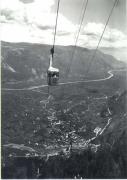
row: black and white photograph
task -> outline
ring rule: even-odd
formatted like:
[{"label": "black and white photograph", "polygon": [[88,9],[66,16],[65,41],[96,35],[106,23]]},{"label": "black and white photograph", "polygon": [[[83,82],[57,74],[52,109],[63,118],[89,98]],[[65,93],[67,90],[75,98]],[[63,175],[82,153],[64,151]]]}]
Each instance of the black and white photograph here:
[{"label": "black and white photograph", "polygon": [[127,179],[127,0],[1,0],[0,5],[0,21],[1,75],[1,179]]}]

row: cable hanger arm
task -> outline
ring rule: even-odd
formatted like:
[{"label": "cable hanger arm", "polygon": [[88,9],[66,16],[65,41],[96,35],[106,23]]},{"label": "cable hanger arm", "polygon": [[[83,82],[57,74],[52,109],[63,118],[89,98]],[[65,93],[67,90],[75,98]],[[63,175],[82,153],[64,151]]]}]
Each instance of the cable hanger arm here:
[{"label": "cable hanger arm", "polygon": [[56,20],[54,34],[53,45],[50,51],[52,55],[53,58],[55,46],[56,36],[57,26],[58,22],[59,8],[60,4],[60,0],[58,0],[57,9]]}]

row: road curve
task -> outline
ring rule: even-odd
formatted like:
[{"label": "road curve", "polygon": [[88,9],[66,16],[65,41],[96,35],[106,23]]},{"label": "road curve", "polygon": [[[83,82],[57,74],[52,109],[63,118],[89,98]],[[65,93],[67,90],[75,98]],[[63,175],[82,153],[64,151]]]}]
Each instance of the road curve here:
[{"label": "road curve", "polygon": [[[63,83],[59,83],[58,87],[59,86],[73,84],[83,83],[94,82],[98,82],[105,81],[110,79],[114,76],[113,71],[127,71],[127,69],[123,69],[121,70],[112,70],[108,71],[109,76],[104,78],[91,80],[77,81],[72,81],[64,83],[63,81]],[[13,88],[15,89],[11,88],[3,88],[0,90],[7,91],[27,91],[36,89],[41,88],[48,87],[47,83],[46,85],[42,85],[34,86],[26,88],[21,88],[17,89]]]}]

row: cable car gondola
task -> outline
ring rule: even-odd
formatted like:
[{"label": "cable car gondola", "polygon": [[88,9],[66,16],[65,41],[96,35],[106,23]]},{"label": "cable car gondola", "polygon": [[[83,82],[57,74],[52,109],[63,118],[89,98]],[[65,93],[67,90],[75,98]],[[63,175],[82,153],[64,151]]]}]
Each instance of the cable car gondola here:
[{"label": "cable car gondola", "polygon": [[55,41],[56,37],[57,23],[58,19],[59,9],[60,0],[58,0],[57,11],[56,17],[56,21],[54,35],[53,46],[50,51],[50,60],[49,67],[47,71],[47,80],[48,86],[54,86],[58,85],[59,75],[59,69],[53,67],[53,57],[54,53]]},{"label": "cable car gondola", "polygon": [[53,65],[53,57],[54,49],[53,48],[51,49],[50,60],[49,67],[47,71],[47,82],[49,86],[54,86],[58,85],[59,75],[59,69],[55,68],[51,65]]}]

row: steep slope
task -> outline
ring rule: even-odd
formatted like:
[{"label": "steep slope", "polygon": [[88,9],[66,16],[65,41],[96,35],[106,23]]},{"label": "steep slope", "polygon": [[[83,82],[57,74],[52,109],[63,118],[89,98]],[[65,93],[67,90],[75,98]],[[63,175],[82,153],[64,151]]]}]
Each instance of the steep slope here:
[{"label": "steep slope", "polygon": [[[48,45],[31,44],[23,43],[17,43],[19,44],[12,43],[2,42],[1,47],[2,45],[2,50],[3,64],[7,64],[14,69],[17,73],[13,78],[7,74],[7,68],[4,67],[6,66],[2,66],[2,75],[3,79],[5,79],[9,81],[12,80],[22,80],[37,79],[41,79],[44,83],[46,79],[46,74],[49,62],[49,56],[50,48],[52,48]],[[108,70],[116,68],[121,68],[125,67],[125,64],[121,62],[115,60],[112,56],[103,54],[102,52],[98,51],[95,58],[94,59],[90,68],[90,73],[86,74],[88,68],[91,61],[91,58],[94,52],[94,50],[89,50],[84,48],[78,47],[77,47],[71,67],[70,76],[69,76],[71,80],[76,80],[93,77],[104,77],[107,73]],[[57,46],[55,51],[54,66],[55,66],[60,69],[60,79],[61,81],[65,80],[66,73],[72,57],[72,53],[74,48],[73,46]],[[9,69],[8,72],[9,74]]]},{"label": "steep slope", "polygon": [[[127,178],[127,170],[126,172],[127,164],[127,158],[126,154],[127,150],[127,123],[126,119],[127,115],[126,106],[127,93],[126,91],[119,94],[120,95],[116,94],[109,98],[103,108],[107,108],[107,112],[112,109],[112,114],[108,114],[105,116],[106,122],[108,118],[112,119],[110,124],[100,136],[98,136],[96,140],[91,145],[87,147],[82,151],[80,145],[77,151],[72,151],[71,155],[62,151],[57,154],[58,155],[49,153],[49,155],[44,157],[20,157],[16,158],[8,157],[6,160],[5,167],[2,168],[2,174],[4,178],[15,178],[19,177],[26,178],[40,178],[38,179],[47,178],[93,178]],[[51,110],[52,105],[51,104],[47,107]],[[55,130],[59,133],[58,126]],[[121,107],[124,107],[119,111],[117,110]],[[28,148],[22,145],[24,149]],[[14,145],[19,147],[18,145],[10,144],[14,146]],[[96,149],[95,146],[97,145],[99,146]],[[85,133],[87,130],[85,127]],[[12,150],[10,152],[14,152]],[[12,169],[10,172],[10,168]],[[81,124],[81,118],[80,121]]]},{"label": "steep slope", "polygon": [[[106,117],[110,116],[108,117],[112,118],[111,122],[106,133],[104,133],[104,137],[106,141],[107,141],[111,144],[115,144],[113,143],[120,138],[121,140],[121,136],[125,135],[127,131],[127,120],[126,122],[127,114],[127,91],[117,94],[119,93],[117,93],[108,99],[107,104],[103,107],[101,112],[101,116]],[[124,145],[127,146],[127,144]]]}]

